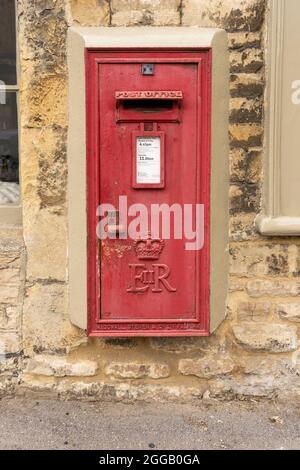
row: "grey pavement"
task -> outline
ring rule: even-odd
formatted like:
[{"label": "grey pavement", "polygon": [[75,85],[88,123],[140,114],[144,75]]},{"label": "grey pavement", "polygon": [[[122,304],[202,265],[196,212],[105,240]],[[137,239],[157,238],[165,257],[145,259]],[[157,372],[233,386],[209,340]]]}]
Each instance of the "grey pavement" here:
[{"label": "grey pavement", "polygon": [[133,404],[111,403],[68,402],[53,400],[39,400],[16,398],[0,399],[0,449],[69,449],[128,450],[137,449],[148,450],[152,449],[189,450],[214,449],[300,449],[300,407],[293,403],[283,405],[267,402],[252,402],[200,403],[196,406],[177,404],[145,404],[140,402]]}]

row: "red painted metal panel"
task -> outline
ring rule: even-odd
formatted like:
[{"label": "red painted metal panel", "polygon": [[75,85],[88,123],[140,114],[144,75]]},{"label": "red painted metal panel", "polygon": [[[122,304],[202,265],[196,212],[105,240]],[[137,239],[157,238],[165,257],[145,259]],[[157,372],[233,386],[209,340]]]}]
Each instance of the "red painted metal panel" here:
[{"label": "red painted metal panel", "polygon": [[[176,49],[98,50],[86,50],[87,121],[88,275],[88,333],[92,336],[191,336],[209,335],[209,218],[210,196],[211,51],[195,49],[185,50]],[[120,196],[127,196],[127,204],[161,205],[186,204],[203,204],[205,208],[204,247],[199,251],[185,251],[185,239],[163,239],[142,235],[135,240],[122,238],[98,240],[96,234],[98,219],[96,212],[98,205],[105,202],[118,208]],[[160,117],[169,110],[153,112],[153,129],[149,119],[136,118],[136,110],[132,108],[127,109],[128,118],[125,122],[116,120],[117,91],[124,100],[127,91],[134,92],[150,92],[180,90],[180,96],[175,97],[181,104],[181,119],[177,122]],[[161,137],[161,180],[159,184],[136,184],[135,159],[135,140],[138,136]],[[140,75],[142,63],[155,63],[155,74],[151,76]],[[171,217],[171,233],[175,223]]]}]

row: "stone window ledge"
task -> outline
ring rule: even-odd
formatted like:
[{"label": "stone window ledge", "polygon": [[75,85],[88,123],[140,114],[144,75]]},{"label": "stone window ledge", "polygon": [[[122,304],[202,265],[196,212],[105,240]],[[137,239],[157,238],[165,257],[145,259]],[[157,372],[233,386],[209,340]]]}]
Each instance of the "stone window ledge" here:
[{"label": "stone window ledge", "polygon": [[261,234],[267,236],[300,236],[300,217],[289,217],[285,216],[279,217],[270,217],[259,215],[256,219],[256,225]]},{"label": "stone window ledge", "polygon": [[21,205],[19,204],[11,204],[1,205],[0,203],[0,226],[7,225],[13,225],[17,226],[22,224],[22,214]]},{"label": "stone window ledge", "polygon": [[298,50],[299,36],[298,20],[300,12],[300,2],[295,0],[270,0],[268,14],[267,35],[266,79],[267,84],[266,103],[266,123],[265,144],[266,154],[263,211],[256,219],[256,226],[262,235],[271,236],[300,236],[300,211],[299,206],[300,194],[299,175],[300,171],[299,144],[300,102],[299,98],[300,68],[300,60]]}]

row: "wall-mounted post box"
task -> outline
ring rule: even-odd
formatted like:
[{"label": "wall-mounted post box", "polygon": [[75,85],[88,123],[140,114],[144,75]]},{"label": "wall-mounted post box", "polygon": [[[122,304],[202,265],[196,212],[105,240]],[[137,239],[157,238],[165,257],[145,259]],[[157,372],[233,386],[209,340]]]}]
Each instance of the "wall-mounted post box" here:
[{"label": "wall-mounted post box", "polygon": [[193,28],[71,28],[69,39],[69,67],[70,75],[69,98],[69,242],[70,312],[73,323],[84,328],[93,336],[160,336],[209,335],[224,318],[227,289],[227,243],[228,225],[227,148],[228,70],[226,35],[224,31]]}]

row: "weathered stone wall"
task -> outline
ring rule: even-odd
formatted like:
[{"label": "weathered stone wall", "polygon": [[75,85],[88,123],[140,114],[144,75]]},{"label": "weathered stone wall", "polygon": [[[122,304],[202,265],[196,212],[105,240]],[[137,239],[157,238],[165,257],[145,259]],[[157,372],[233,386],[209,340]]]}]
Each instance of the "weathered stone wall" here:
[{"label": "weathered stone wall", "polygon": [[18,376],[22,368],[22,339],[21,335],[22,313],[24,294],[25,252],[21,228],[0,227],[0,232],[0,397],[4,394],[13,391],[18,380]]},{"label": "weathered stone wall", "polygon": [[[252,396],[264,397],[298,395],[300,390],[300,369],[298,343],[300,315],[300,239],[263,239],[255,230],[253,221],[261,206],[263,147],[264,71],[264,39],[266,0],[108,0],[18,0],[18,6],[21,76],[21,171],[24,221],[23,232],[27,258],[25,285],[22,280],[25,267],[25,248],[15,233],[4,232],[0,248],[1,264],[0,341],[4,339],[7,358],[0,366],[0,387],[20,393],[33,390],[68,397],[162,400],[166,399],[183,400],[212,396],[219,397]],[[230,156],[231,176],[230,199],[231,224],[230,229],[231,278],[227,320],[211,338],[89,339],[69,322],[67,298],[66,189],[68,180],[66,157],[66,139],[68,118],[67,95],[66,32],[71,24],[98,26],[174,25],[222,27],[228,31],[231,63],[230,140],[231,147]],[[24,286],[24,305],[22,296]]]}]

